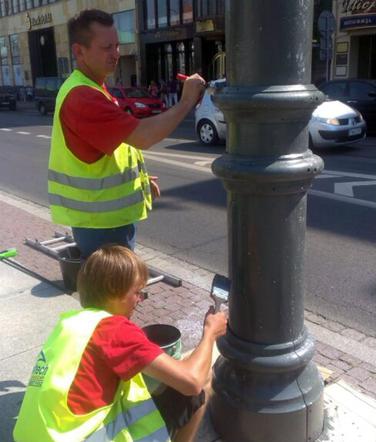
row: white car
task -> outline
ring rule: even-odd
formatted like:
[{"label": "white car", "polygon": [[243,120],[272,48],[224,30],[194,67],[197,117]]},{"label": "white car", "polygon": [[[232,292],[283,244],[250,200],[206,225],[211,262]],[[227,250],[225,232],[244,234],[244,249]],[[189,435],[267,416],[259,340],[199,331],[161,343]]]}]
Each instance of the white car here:
[{"label": "white car", "polygon": [[[351,144],[366,137],[366,124],[362,116],[358,111],[339,101],[325,101],[316,108],[309,123],[309,136],[310,146],[317,147],[328,147],[349,144]],[[198,138],[204,144],[209,145],[213,145],[226,139],[226,124],[222,111],[214,104],[213,97],[215,90],[226,85],[226,79],[212,81],[206,91],[200,104],[196,107],[195,116],[195,127]]]}]

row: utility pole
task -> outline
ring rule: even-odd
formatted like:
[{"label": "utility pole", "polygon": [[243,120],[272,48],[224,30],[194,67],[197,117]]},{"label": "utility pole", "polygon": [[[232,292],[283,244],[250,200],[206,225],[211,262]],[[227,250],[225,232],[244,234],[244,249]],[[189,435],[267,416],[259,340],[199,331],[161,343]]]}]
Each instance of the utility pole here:
[{"label": "utility pole", "polygon": [[323,162],[308,149],[308,124],[313,110],[323,99],[323,95],[310,83],[313,9],[313,0],[227,0],[226,8],[227,86],[214,99],[224,113],[228,128],[226,153],[213,163],[213,172],[223,180],[228,196],[229,274],[231,280],[228,333],[217,342],[221,355],[214,367],[213,394],[210,407],[214,427],[225,442],[312,442],[318,438],[323,428],[323,382],[313,360],[314,342],[304,326],[304,284],[303,280],[307,192],[313,179],[323,169]]}]

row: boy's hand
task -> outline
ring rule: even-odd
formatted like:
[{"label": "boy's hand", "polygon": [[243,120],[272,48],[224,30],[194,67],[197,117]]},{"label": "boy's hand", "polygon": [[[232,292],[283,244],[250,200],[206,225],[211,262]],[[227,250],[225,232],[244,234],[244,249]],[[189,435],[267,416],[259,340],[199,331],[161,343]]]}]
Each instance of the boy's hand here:
[{"label": "boy's hand", "polygon": [[206,314],[204,324],[204,332],[210,333],[215,340],[226,333],[227,324],[228,320],[227,315],[223,312],[214,313],[214,308],[215,307],[211,306]]},{"label": "boy's hand", "polygon": [[198,74],[195,74],[190,76],[184,81],[183,86],[182,96],[181,97],[181,101],[189,103],[193,107],[201,98],[204,92],[206,84],[205,80]]}]

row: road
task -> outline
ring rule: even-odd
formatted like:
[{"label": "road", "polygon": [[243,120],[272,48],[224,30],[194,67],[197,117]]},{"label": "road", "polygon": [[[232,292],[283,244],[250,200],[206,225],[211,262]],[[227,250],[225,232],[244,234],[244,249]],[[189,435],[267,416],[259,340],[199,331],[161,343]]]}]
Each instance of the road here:
[{"label": "road", "polygon": [[[318,152],[325,160],[325,172],[314,181],[308,197],[306,257],[306,307],[312,311],[371,335],[376,335],[376,160],[376,139],[371,138],[360,144],[335,150],[322,150]],[[138,238],[141,243],[215,272],[227,273],[226,197],[221,183],[212,175],[210,167],[212,161],[224,152],[224,146],[206,147],[200,146],[194,138],[192,120],[188,119],[166,140],[145,153],[150,172],[159,176],[163,197],[155,203],[154,210],[147,222],[139,223]],[[51,116],[42,117],[31,110],[14,113],[2,110],[0,114],[0,188],[14,194],[43,205],[47,206],[46,176],[51,128]]]}]

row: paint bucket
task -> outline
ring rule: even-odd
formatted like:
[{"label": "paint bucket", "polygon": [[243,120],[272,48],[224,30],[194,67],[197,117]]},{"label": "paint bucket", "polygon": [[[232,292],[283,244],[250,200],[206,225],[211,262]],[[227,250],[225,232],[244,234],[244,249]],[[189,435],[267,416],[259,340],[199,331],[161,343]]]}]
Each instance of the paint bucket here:
[{"label": "paint bucket", "polygon": [[[150,341],[156,344],[166,353],[175,359],[181,359],[182,355],[181,333],[179,329],[171,325],[163,324],[154,324],[143,327],[143,330]],[[164,390],[166,386],[155,379],[143,374],[143,377],[149,392],[155,395],[161,394]]]},{"label": "paint bucket", "polygon": [[77,246],[71,246],[63,249],[58,252],[58,258],[65,288],[67,290],[73,292],[77,290],[77,277],[79,270],[81,266],[80,251]]}]

